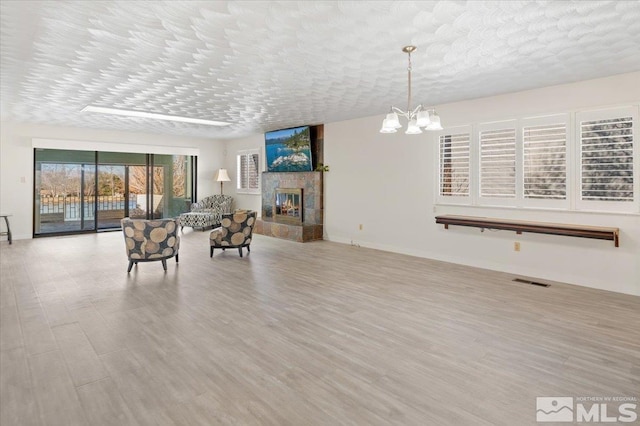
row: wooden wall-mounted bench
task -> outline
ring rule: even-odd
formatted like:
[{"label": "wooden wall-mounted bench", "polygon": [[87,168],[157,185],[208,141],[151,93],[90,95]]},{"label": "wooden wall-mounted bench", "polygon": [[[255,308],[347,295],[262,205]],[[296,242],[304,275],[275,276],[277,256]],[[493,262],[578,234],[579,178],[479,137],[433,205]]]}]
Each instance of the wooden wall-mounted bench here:
[{"label": "wooden wall-mounted bench", "polygon": [[524,232],[579,237],[614,241],[615,247],[619,247],[619,228],[565,224],[511,220],[480,217],[449,215],[444,215],[440,216],[436,216],[436,223],[444,225],[445,229],[450,225],[473,227],[488,229],[509,230],[521,234]]}]

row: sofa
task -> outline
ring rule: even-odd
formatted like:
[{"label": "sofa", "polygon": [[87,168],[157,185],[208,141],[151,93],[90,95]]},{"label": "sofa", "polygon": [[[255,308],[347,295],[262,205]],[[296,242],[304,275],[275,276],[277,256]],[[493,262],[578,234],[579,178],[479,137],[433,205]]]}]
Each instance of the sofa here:
[{"label": "sofa", "polygon": [[179,218],[181,230],[185,227],[200,228],[204,231],[205,228],[219,226],[223,214],[231,213],[233,198],[228,195],[213,195],[204,198],[200,201],[191,205],[191,211],[180,215]]}]

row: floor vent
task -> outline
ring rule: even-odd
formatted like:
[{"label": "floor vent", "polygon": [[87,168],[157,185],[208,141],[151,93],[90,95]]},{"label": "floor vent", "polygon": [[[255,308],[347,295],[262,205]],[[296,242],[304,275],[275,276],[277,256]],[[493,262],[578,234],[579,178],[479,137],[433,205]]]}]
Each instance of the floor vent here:
[{"label": "floor vent", "polygon": [[550,285],[548,284],[536,282],[524,279],[517,278],[512,280],[515,282],[527,284],[534,285],[542,287],[549,287]]}]

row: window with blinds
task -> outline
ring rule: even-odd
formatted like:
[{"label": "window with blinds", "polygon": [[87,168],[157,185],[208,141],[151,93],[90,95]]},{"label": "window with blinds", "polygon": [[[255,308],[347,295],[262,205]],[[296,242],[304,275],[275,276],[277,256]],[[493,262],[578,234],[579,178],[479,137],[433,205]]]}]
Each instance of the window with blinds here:
[{"label": "window with blinds", "polygon": [[440,187],[439,192],[441,196],[469,196],[470,166],[470,133],[460,133],[462,134],[444,135],[440,136],[439,141],[440,175]]},{"label": "window with blinds", "polygon": [[245,152],[242,152],[237,155],[237,190],[241,193],[259,193],[259,154],[255,151],[249,151]]},{"label": "window with blinds", "polygon": [[640,104],[588,110],[567,112],[464,125],[444,130],[438,134],[437,149],[436,203],[478,206],[505,206],[517,208],[532,208],[621,213],[640,213],[640,160],[636,140],[638,136],[637,124],[640,116]]},{"label": "window with blinds", "polygon": [[516,194],[516,133],[515,128],[500,129],[481,131],[479,136],[480,140],[480,196],[492,198],[515,198]]},{"label": "window with blinds", "polygon": [[580,138],[581,200],[628,202],[634,202],[634,189],[633,168],[634,156],[633,119],[630,115],[621,117],[607,118],[585,121],[580,121]]},{"label": "window with blinds", "polygon": [[523,193],[525,198],[534,199],[558,199],[563,200],[567,198],[567,162],[566,158],[567,132],[566,123],[551,124],[523,127],[523,149],[524,161],[523,165],[524,189]]}]

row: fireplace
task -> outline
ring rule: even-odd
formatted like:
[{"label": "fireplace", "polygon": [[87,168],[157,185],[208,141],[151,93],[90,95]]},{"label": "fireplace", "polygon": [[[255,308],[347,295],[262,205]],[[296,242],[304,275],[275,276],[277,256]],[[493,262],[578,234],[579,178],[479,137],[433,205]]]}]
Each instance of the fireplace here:
[{"label": "fireplace", "polygon": [[274,207],[273,211],[275,220],[281,222],[298,224],[302,224],[303,220],[303,192],[302,188],[275,188],[275,194]]},{"label": "fireplace", "polygon": [[[262,198],[261,202],[262,214],[256,221],[254,233],[302,243],[311,241],[322,240],[324,232],[323,185],[323,172],[317,171],[310,172],[262,172],[261,177],[261,188]],[[312,156],[315,165],[324,161],[323,125],[311,126],[311,140]]]}]

